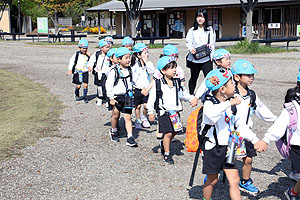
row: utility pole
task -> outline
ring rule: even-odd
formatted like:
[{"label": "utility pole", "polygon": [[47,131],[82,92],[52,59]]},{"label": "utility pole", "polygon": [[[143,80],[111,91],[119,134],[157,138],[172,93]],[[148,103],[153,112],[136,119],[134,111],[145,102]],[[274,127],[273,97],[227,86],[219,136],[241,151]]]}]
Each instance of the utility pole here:
[{"label": "utility pole", "polygon": [[22,32],[21,27],[21,21],[20,8],[20,0],[18,0],[18,15],[19,29],[19,33],[21,33]]}]

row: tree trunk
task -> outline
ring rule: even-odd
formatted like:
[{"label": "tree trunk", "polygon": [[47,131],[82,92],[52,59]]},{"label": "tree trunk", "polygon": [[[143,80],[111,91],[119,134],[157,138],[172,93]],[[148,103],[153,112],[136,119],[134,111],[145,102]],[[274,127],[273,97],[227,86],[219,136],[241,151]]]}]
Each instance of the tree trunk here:
[{"label": "tree trunk", "polygon": [[55,31],[55,35],[59,34],[58,33],[58,18],[57,13],[55,10],[54,21]]},{"label": "tree trunk", "polygon": [[250,42],[251,42],[253,38],[252,31],[252,21],[253,11],[251,10],[247,13],[246,22],[246,39]]},{"label": "tree trunk", "polygon": [[130,25],[131,33],[132,37],[136,37],[136,32],[137,34],[136,27],[137,19],[134,19],[130,20]]}]

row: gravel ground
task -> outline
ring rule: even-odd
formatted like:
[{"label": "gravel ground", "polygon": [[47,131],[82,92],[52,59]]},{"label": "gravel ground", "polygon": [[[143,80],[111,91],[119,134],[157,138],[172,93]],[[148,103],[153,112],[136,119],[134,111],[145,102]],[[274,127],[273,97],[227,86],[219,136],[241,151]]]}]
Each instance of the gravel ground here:
[{"label": "gravel ground", "polygon": [[[0,199],[7,199],[201,199],[202,193],[202,186],[204,175],[201,174],[201,160],[199,163],[193,187],[187,186],[195,153],[186,153],[183,142],[185,138],[184,134],[178,135],[172,143],[171,153],[174,155],[175,165],[166,165],[162,160],[158,146],[159,142],[155,137],[156,126],[154,124],[149,130],[135,131],[139,148],[132,148],[125,146],[126,138],[124,130],[123,137],[120,142],[116,144],[111,142],[108,135],[110,124],[110,115],[104,107],[100,108],[96,106],[95,99],[96,88],[91,84],[89,88],[89,96],[90,100],[88,104],[74,101],[74,87],[71,83],[71,76],[66,75],[68,60],[76,50],[76,46],[34,46],[22,41],[1,41],[0,46],[1,50],[0,59],[0,67],[27,76],[35,82],[43,85],[61,100],[66,107],[61,117],[62,125],[59,131],[60,137],[50,137],[39,140],[37,144],[20,150],[21,155],[0,163]],[[257,55],[232,55],[232,61],[242,58],[247,59],[255,65],[258,73],[252,87],[263,101],[276,115],[280,114],[285,93],[287,89],[294,86],[298,69],[298,52],[288,53]],[[295,183],[286,176],[290,171],[290,162],[282,159],[272,143],[269,147],[268,152],[259,154],[254,160],[252,176],[254,183],[262,192],[255,197],[242,193],[243,199],[284,199],[283,192]],[[215,188],[213,199],[229,199],[228,182],[224,183],[220,182]],[[185,65],[184,59],[186,54],[184,40],[171,40],[167,42],[177,45],[180,50],[179,64],[186,70],[186,77],[189,78],[189,72]],[[271,124],[266,123],[255,119],[255,131],[261,139],[265,131]],[[182,118],[185,123],[189,113],[194,110],[185,102]],[[161,49],[150,49],[150,55],[153,62],[157,62]],[[96,49],[96,38],[88,38],[90,42],[90,52],[94,53]],[[300,43],[293,43],[290,45],[299,48]],[[219,43],[218,46],[225,45],[229,43]],[[125,121],[121,119],[121,128]]]}]

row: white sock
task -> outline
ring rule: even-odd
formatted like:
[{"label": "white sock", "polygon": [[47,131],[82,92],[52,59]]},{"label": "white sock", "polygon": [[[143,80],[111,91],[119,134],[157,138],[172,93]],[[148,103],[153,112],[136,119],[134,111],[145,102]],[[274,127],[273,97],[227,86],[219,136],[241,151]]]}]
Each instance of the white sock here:
[{"label": "white sock", "polygon": [[129,138],[134,136],[131,134],[127,134],[128,139]]},{"label": "white sock", "polygon": [[170,153],[171,152],[165,152],[165,154],[167,157]]},{"label": "white sock", "polygon": [[114,129],[113,127],[111,130],[111,132],[116,133],[117,132],[117,128]]}]

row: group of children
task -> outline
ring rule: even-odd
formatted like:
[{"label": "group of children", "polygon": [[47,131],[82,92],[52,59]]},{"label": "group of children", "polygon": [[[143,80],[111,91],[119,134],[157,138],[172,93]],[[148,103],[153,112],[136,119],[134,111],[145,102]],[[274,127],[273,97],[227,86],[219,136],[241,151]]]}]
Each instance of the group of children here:
[{"label": "group of children", "polygon": [[[211,57],[218,68],[209,72],[195,94],[189,94],[184,85],[184,73],[182,68],[177,66],[178,50],[174,45],[167,45],[163,48],[163,52],[155,67],[149,59],[148,47],[141,42],[133,46],[133,40],[129,37],[125,37],[122,42],[122,47],[112,48],[113,40],[110,36],[99,41],[100,50],[90,56],[87,50],[89,43],[85,40],[79,40],[79,51],[74,54],[70,60],[68,73],[73,75],[73,83],[76,84],[75,93],[76,101],[83,99],[87,103],[87,97],[89,72],[94,73],[94,83],[97,87],[97,105],[106,104],[111,113],[111,128],[109,132],[110,137],[113,142],[119,142],[118,123],[120,112],[124,114],[127,137],[126,145],[133,147],[138,146],[132,134],[132,126],[131,115],[134,108],[136,117],[135,124],[136,129],[151,127],[149,121],[155,121],[154,111],[158,117],[158,132],[163,135],[160,146],[164,161],[170,164],[175,164],[170,152],[171,141],[177,133],[183,130],[179,112],[183,110],[182,101],[189,101],[192,106],[197,106],[199,98],[204,103],[202,129],[207,125],[211,125],[202,144],[203,154],[203,165],[202,172],[207,175],[203,190],[203,199],[211,199],[214,187],[218,180],[218,173],[223,169],[230,184],[230,199],[241,199],[240,189],[252,194],[256,194],[260,191],[254,186],[250,177],[253,157],[257,156],[256,151],[265,151],[269,142],[279,140],[284,134],[290,122],[288,113],[285,108],[278,118],[263,104],[254,91],[248,88],[253,82],[256,71],[251,63],[241,59],[236,61],[231,68],[231,54],[226,49],[217,49]],[[292,172],[289,177],[299,180],[300,173],[300,131],[296,129],[291,140],[291,150]],[[243,158],[242,177],[241,181],[235,163],[228,164],[226,160],[230,152],[228,145],[235,135],[239,135],[239,146],[241,150],[238,156]],[[252,113],[256,115],[262,120],[275,123],[268,130],[261,142],[251,129],[253,125],[251,118]],[[300,95],[300,74],[299,73],[297,87],[287,91],[286,102],[293,102],[298,112],[300,108],[297,100]],[[298,181],[295,187],[288,190],[285,194],[288,199],[299,199],[300,185]],[[78,94],[82,83],[84,89],[82,99]]]}]

